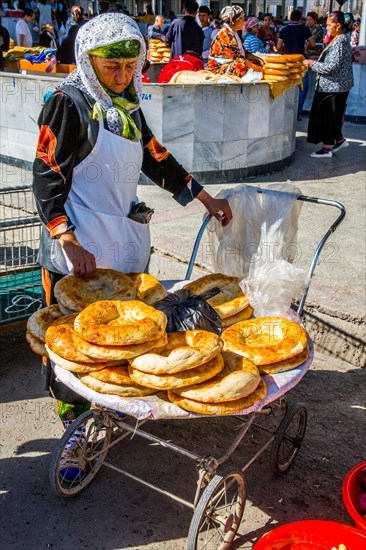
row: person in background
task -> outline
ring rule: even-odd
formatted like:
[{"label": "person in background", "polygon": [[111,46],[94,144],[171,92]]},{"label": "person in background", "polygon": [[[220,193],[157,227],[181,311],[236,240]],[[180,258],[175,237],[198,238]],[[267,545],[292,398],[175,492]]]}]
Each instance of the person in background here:
[{"label": "person in background", "polygon": [[32,21],[33,15],[33,10],[24,7],[23,13],[23,17],[17,22],[15,30],[16,34],[16,42],[18,46],[27,47],[32,47],[33,42],[32,35],[29,28],[28,24]]},{"label": "person in background", "polygon": [[348,13],[348,12],[344,14],[345,24],[345,28],[346,32],[351,33],[353,29],[354,22],[354,18],[352,13]]},{"label": "person in background", "polygon": [[211,35],[211,42],[214,40],[218,33],[221,28],[221,22],[219,18],[215,18],[212,22],[211,25],[213,29]]},{"label": "person in background", "polygon": [[5,52],[9,50],[10,35],[6,28],[1,24],[1,16],[0,19],[0,71],[4,71],[3,58],[3,52]]},{"label": "person in background", "polygon": [[174,11],[170,10],[168,15],[168,19],[170,20],[171,23],[175,18],[176,20],[176,15],[175,15]]},{"label": "person in background", "polygon": [[351,46],[354,47],[358,46],[359,45],[360,27],[360,20],[358,20],[354,23],[353,28],[353,29],[351,33]]},{"label": "person in background", "polygon": [[334,10],[327,19],[327,32],[331,38],[329,44],[325,47],[318,60],[304,60],[304,65],[317,73],[317,82],[309,119],[307,142],[316,144],[322,142],[322,148],[309,156],[313,158],[331,158],[333,154],[348,146],[347,142],[342,133],[342,129],[348,94],[353,85],[352,58],[352,51],[343,12]]},{"label": "person in background", "polygon": [[[107,13],[95,17],[80,29],[76,42],[77,68],[60,85],[44,106],[38,120],[40,130],[33,170],[33,189],[39,214],[43,224],[39,260],[42,267],[45,300],[47,305],[54,302],[54,284],[68,273],[87,278],[98,267],[114,269],[125,273],[145,270],[150,256],[150,232],[148,224],[141,224],[131,220],[129,214],[136,198],[140,169],[160,187],[171,194],[182,207],[197,199],[207,208],[208,212],[226,227],[233,217],[227,200],[213,198],[177,161],[158,141],[148,126],[140,108],[142,91],[141,74],[146,58],[145,42],[137,24],[128,16],[118,13]],[[47,386],[52,396],[58,400],[58,413],[66,428],[81,414],[90,408],[90,403],[59,382],[48,364]],[[66,454],[62,461],[65,478],[72,480],[83,475],[85,464],[77,462],[70,463]],[[88,178],[88,168],[100,167],[98,180]],[[97,257],[87,249],[90,243],[97,243]],[[82,430],[76,436],[82,446],[84,440]],[[117,244],[121,253],[115,254]],[[137,168],[131,173],[130,166]]]},{"label": "person in background", "polygon": [[66,29],[66,26],[68,18],[68,9],[65,0],[58,0],[57,2],[56,13],[56,17],[58,25],[58,28],[61,28],[62,24]]},{"label": "person in background", "polygon": [[88,20],[84,17],[84,13],[83,8],[79,5],[73,5],[71,8],[71,13],[73,18],[74,24],[70,28],[66,37],[58,48],[57,54],[57,58],[60,63],[71,64],[75,63],[76,60],[75,55],[75,45],[76,37],[80,29]]},{"label": "person in background", "polygon": [[170,60],[179,55],[183,55],[185,53],[193,53],[201,58],[204,38],[204,34],[200,26],[196,23],[195,18],[198,10],[198,6],[197,2],[191,0],[187,0],[184,4],[183,12],[184,14],[182,18],[176,19],[172,22],[166,35],[166,44],[172,47]]},{"label": "person in background", "polygon": [[162,30],[163,24],[164,26],[165,21],[164,17],[161,15],[157,15],[155,19],[155,21],[154,25],[149,26],[148,29],[148,38],[149,40],[154,39],[158,39],[165,42],[166,32],[167,34],[167,29]]},{"label": "person in background", "polygon": [[49,35],[53,32],[53,11],[51,5],[47,3],[47,0],[40,0],[37,4],[38,19],[39,37],[39,46],[50,47],[51,40]]},{"label": "person in background", "polygon": [[244,22],[244,12],[240,5],[233,4],[222,9],[220,13],[220,18],[223,24],[212,43],[209,55],[208,65],[208,69],[216,74],[232,74],[240,77],[246,74],[248,69],[246,60],[256,64],[261,65],[262,61],[257,57],[250,53],[245,51],[243,44],[238,35],[238,31],[241,30]]},{"label": "person in background", "polygon": [[305,57],[309,59],[312,58],[317,58],[320,54],[323,48],[323,30],[321,26],[318,21],[318,14],[313,11],[307,13],[306,23],[311,32],[311,34],[314,39],[316,44],[314,48],[308,47],[307,40],[305,51]]},{"label": "person in background", "polygon": [[257,35],[259,30],[259,22],[257,18],[253,17],[248,17],[243,26],[244,44],[246,51],[253,54],[257,52],[264,53],[268,51],[263,41],[259,39]]},{"label": "person in background", "polygon": [[[290,17],[290,23],[280,31],[277,43],[277,49],[279,52],[283,50],[288,54],[301,54],[305,56],[305,43],[308,48],[314,48],[316,43],[309,28],[307,26],[300,24],[301,12],[297,10],[293,10]],[[306,74],[303,79],[303,89],[299,91],[298,110],[297,120],[302,120],[302,111],[308,89],[308,78]]]},{"label": "person in background", "polygon": [[263,24],[258,31],[257,36],[264,44],[267,48],[267,51],[273,52],[277,42],[277,35],[275,30],[273,26],[273,21],[272,17],[270,13],[265,13],[263,19]]},{"label": "person in background", "polygon": [[209,51],[211,46],[212,40],[211,36],[212,34],[212,28],[209,22],[210,10],[207,6],[200,6],[198,12],[198,17],[204,36],[203,49],[202,56],[205,66],[207,66],[208,60]]}]

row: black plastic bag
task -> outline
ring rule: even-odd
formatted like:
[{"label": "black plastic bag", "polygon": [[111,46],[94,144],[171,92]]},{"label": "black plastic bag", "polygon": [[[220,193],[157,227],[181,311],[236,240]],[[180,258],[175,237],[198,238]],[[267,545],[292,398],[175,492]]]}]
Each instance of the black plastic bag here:
[{"label": "black plastic bag", "polygon": [[165,298],[154,305],[155,308],[165,313],[168,319],[166,332],[179,332],[189,330],[206,330],[217,334],[221,334],[221,319],[217,313],[205,300],[221,292],[217,287],[207,292],[199,295],[194,294],[189,290],[182,289],[170,294]]}]

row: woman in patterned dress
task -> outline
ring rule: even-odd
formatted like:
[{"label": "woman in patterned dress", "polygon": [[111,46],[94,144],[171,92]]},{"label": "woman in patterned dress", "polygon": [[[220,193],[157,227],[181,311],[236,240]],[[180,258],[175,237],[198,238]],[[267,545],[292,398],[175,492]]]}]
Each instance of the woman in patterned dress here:
[{"label": "woman in patterned dress", "polygon": [[231,5],[222,9],[220,13],[220,18],[223,22],[223,26],[218,33],[212,43],[209,55],[207,68],[215,74],[232,74],[240,77],[245,75],[252,62],[253,63],[260,66],[262,62],[259,58],[245,51],[241,40],[237,32],[242,29],[244,21],[244,11],[239,5]]},{"label": "woman in patterned dress", "polygon": [[348,146],[348,143],[341,133],[348,94],[353,85],[352,60],[352,52],[349,38],[345,26],[344,14],[340,11],[333,11],[327,19],[327,32],[332,39],[316,61],[309,59],[304,60],[304,65],[317,73],[317,79],[315,92],[309,120],[307,141],[315,144],[322,142],[324,146],[319,150],[310,154],[312,158],[329,158],[341,149]]}]

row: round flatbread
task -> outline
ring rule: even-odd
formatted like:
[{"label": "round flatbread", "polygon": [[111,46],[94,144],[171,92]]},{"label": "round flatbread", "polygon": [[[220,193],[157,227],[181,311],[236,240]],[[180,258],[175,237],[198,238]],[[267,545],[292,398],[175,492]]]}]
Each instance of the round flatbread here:
[{"label": "round flatbread", "polygon": [[124,359],[128,360],[156,349],[163,347],[167,344],[168,340],[166,333],[159,339],[141,344],[133,344],[125,346],[101,346],[87,342],[74,333],[74,341],[75,345],[80,352],[93,359],[102,361]]},{"label": "round flatbread", "polygon": [[50,349],[57,355],[71,362],[84,363],[88,363],[105,362],[105,358],[99,360],[99,361],[84,354],[79,350],[75,343],[74,322],[77,316],[76,312],[75,314],[63,317],[55,321],[46,331],[46,343],[49,349]]},{"label": "round flatbread", "polygon": [[140,300],[148,305],[153,306],[157,302],[163,299],[167,296],[167,292],[161,283],[154,277],[148,274],[144,273],[128,273],[128,275],[131,279],[135,285],[136,291],[136,298]]},{"label": "round flatbread", "polygon": [[257,365],[264,365],[277,362],[282,361],[300,353],[307,347],[308,341],[308,336],[304,328],[299,324],[285,318],[268,316],[241,322],[225,330],[222,334],[222,338],[224,342],[224,350],[233,352],[243,356],[251,360]]},{"label": "round flatbread", "polygon": [[266,65],[268,63],[275,63],[286,64],[288,59],[286,55],[267,55],[264,60],[265,60]]},{"label": "round flatbread", "polygon": [[307,348],[300,353],[288,359],[279,362],[266,365],[259,365],[258,368],[261,374],[275,374],[292,370],[296,368],[304,363],[308,357],[309,353],[309,349]]},{"label": "round flatbread", "polygon": [[44,342],[43,342],[37,338],[31,333],[28,330],[26,333],[26,339],[32,351],[36,353],[41,356],[48,357],[48,355]]},{"label": "round flatbread", "polygon": [[27,322],[27,331],[29,332],[39,340],[45,343],[45,334],[47,329],[55,320],[59,318],[63,315],[58,305],[53,305],[40,309],[31,315]]},{"label": "round flatbread", "polygon": [[45,347],[49,357],[55,364],[64,369],[72,372],[79,373],[87,373],[102,369],[106,367],[108,363],[86,363],[70,361],[58,355],[51,350],[46,343]]},{"label": "round flatbread", "polygon": [[240,312],[235,315],[222,319],[221,323],[222,329],[227,328],[239,322],[250,319],[252,317],[254,310],[249,304],[244,310]]},{"label": "round flatbread", "polygon": [[199,294],[217,287],[219,288],[221,292],[207,301],[216,311],[222,320],[229,317],[245,309],[249,304],[249,300],[243,293],[238,283],[238,278],[220,274],[208,274],[192,282],[187,284],[184,288],[196,294]]},{"label": "round flatbread", "polygon": [[256,390],[251,394],[241,399],[219,403],[206,403],[193,400],[179,395],[172,391],[168,391],[168,397],[170,401],[185,410],[203,415],[215,415],[217,416],[235,414],[251,407],[265,398],[267,394],[267,388],[265,382],[261,380]]},{"label": "round flatbread", "polygon": [[56,283],[54,291],[55,296],[59,304],[74,312],[82,311],[85,307],[94,302],[102,300],[130,300],[136,298],[136,291],[135,286],[131,280],[126,274],[110,269],[104,269],[98,268],[90,277],[86,278],[77,277],[74,275],[68,275],[64,277]]},{"label": "round flatbread", "polygon": [[140,397],[150,395],[156,392],[153,389],[144,387],[134,382],[129,376],[127,367],[107,367],[102,370],[81,376],[80,379],[83,384],[100,393],[117,395],[123,397]]},{"label": "round flatbread", "polygon": [[197,367],[196,368],[172,374],[159,375],[151,374],[147,374],[131,367],[129,367],[129,376],[137,383],[158,390],[174,389],[199,383],[212,378],[222,370],[224,366],[224,362],[221,353],[208,362]]},{"label": "round flatbread", "polygon": [[168,344],[159,350],[142,355],[131,360],[132,367],[148,374],[172,374],[195,368],[209,361],[221,352],[222,344],[218,335],[204,330],[195,330],[189,331],[177,332],[168,334]]},{"label": "round flatbread", "polygon": [[82,339],[94,344],[111,346],[122,345],[139,344],[160,338],[165,332],[167,322],[167,318],[164,313],[137,300],[119,301],[121,300],[103,300],[91,304],[84,309],[77,317],[74,324],[74,330]]},{"label": "round flatbread", "polygon": [[259,384],[261,379],[258,368],[250,361],[245,358],[230,352],[225,352],[222,354],[224,361],[224,367],[222,371],[213,378],[205,382],[174,390],[176,394],[191,399],[207,403],[217,403],[236,400],[247,396],[255,391]]}]

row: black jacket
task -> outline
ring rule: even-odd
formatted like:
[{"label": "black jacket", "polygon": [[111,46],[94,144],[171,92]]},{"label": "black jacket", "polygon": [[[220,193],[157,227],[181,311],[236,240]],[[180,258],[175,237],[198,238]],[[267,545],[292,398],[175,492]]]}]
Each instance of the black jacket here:
[{"label": "black jacket", "polygon": [[203,48],[204,34],[201,28],[196,22],[193,16],[186,16],[174,20],[171,25],[166,36],[166,44],[171,46],[171,59],[178,55],[181,55],[189,51],[194,52],[200,56],[202,54]]}]

